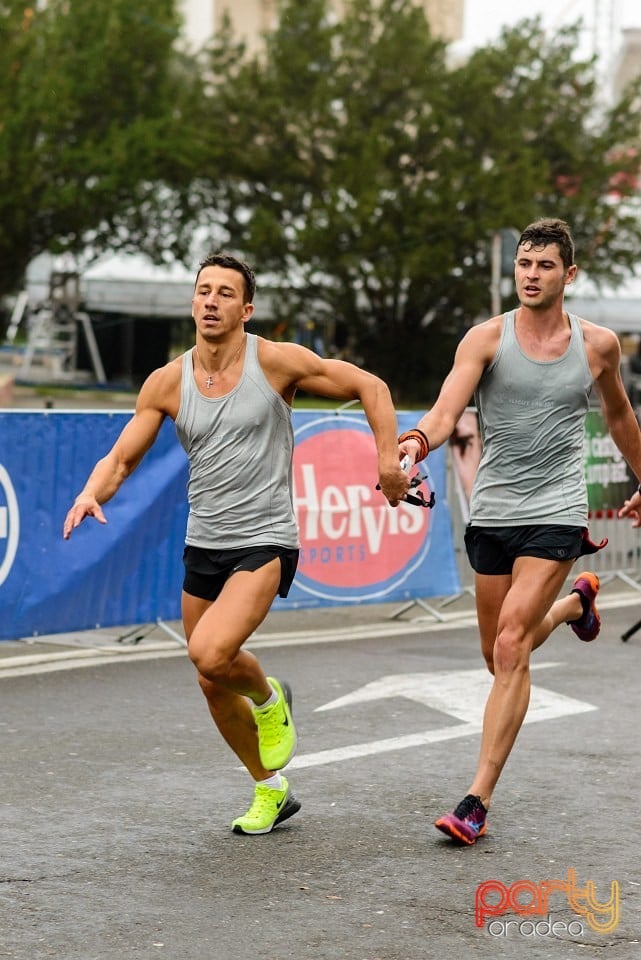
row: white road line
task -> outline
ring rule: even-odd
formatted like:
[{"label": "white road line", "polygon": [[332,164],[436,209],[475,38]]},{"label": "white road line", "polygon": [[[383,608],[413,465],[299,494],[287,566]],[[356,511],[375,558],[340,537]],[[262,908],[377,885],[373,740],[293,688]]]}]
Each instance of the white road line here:
[{"label": "white road line", "polygon": [[[301,768],[324,765],[479,734],[482,729],[483,710],[493,679],[484,668],[415,674],[399,674],[384,676],[346,695],[320,707],[316,711],[333,710],[364,703],[402,697],[418,702],[431,709],[464,722],[405,735],[325,750],[294,757],[288,768]],[[533,685],[525,724],[529,724],[592,711],[597,709],[594,705]],[[564,665],[556,662],[542,662],[532,666],[536,671]]]},{"label": "white road line", "polygon": [[21,657],[9,658],[4,662],[0,662],[0,680],[12,677],[33,675],[100,666],[107,664],[121,664],[130,659],[137,661],[175,657],[179,656],[186,657],[185,649],[176,647],[151,650],[147,648],[126,654],[122,651],[115,652],[95,649],[69,652],[65,651],[63,655],[58,652],[46,655],[38,655],[35,662],[28,664],[20,663],[8,664],[9,660],[18,661],[26,659]]},{"label": "white road line", "polygon": [[[186,648],[169,640],[128,644],[117,644],[101,647],[82,647],[72,650],[43,652],[0,658],[0,680],[6,677],[31,675],[48,672],[75,669],[109,663],[123,663],[128,659],[143,660],[184,656]],[[476,616],[471,610],[463,613],[446,613],[444,622],[439,622],[428,616],[405,620],[392,620],[348,627],[291,632],[269,633],[257,633],[246,642],[248,646],[254,648],[273,648],[333,643],[389,637],[406,636],[439,631],[458,630],[476,626]],[[600,610],[640,605],[639,595],[628,592],[609,596],[598,603]],[[59,643],[64,644],[63,634]]]},{"label": "white road line", "polygon": [[359,744],[296,756],[288,765],[287,769],[312,767],[370,756],[388,752],[416,747],[480,733],[483,725],[474,723],[462,724],[391,738]]}]

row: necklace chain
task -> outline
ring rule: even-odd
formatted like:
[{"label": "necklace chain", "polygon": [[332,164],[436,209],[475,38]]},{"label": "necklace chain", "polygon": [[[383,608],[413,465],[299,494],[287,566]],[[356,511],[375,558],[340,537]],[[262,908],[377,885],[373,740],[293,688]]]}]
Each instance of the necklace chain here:
[{"label": "necklace chain", "polygon": [[[211,389],[214,383],[214,374],[211,373],[205,368],[200,356],[197,345],[194,345],[194,347],[199,364],[203,372],[206,376],[205,384],[207,389]],[[240,354],[245,343],[246,335],[244,334],[238,349],[234,354],[229,362],[215,372],[215,374],[220,374],[230,367],[236,360]]]}]

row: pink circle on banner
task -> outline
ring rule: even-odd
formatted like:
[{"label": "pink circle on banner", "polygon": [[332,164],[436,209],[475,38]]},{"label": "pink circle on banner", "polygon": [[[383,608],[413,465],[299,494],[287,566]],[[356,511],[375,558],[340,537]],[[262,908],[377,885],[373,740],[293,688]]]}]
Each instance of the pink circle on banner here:
[{"label": "pink circle on banner", "polygon": [[293,483],[294,505],[301,538],[299,574],[319,584],[347,589],[365,587],[386,581],[403,571],[424,545],[429,529],[431,511],[403,503],[396,508],[391,507],[381,492],[375,489],[378,476],[376,447],[372,435],[357,429],[328,429],[296,441],[293,463]]}]

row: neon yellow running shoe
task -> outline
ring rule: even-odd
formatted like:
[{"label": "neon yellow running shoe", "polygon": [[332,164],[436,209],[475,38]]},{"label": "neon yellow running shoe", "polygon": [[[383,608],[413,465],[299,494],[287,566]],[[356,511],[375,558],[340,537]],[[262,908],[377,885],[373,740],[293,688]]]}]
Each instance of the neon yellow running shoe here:
[{"label": "neon yellow running shoe", "polygon": [[263,784],[256,784],[254,800],[246,813],[232,822],[232,829],[235,833],[251,835],[265,834],[300,810],[301,805],[290,792],[288,781],[283,777],[283,788],[279,790],[271,788]]},{"label": "neon yellow running shoe", "polygon": [[270,706],[254,708],[254,715],[257,727],[259,756],[262,764],[266,770],[275,771],[284,768],[294,755],[297,743],[297,736],[291,712],[292,696],[290,686],[285,682],[281,682],[269,676],[268,681],[278,696],[278,700]]}]

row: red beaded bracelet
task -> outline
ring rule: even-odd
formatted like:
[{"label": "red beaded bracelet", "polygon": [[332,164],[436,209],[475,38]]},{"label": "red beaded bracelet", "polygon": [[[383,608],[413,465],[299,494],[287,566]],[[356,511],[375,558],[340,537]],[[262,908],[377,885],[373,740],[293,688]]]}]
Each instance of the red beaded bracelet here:
[{"label": "red beaded bracelet", "polygon": [[398,442],[402,443],[410,439],[417,441],[419,445],[419,453],[416,461],[422,461],[428,456],[430,448],[429,441],[425,433],[418,428],[414,428],[401,434],[398,438]]}]

